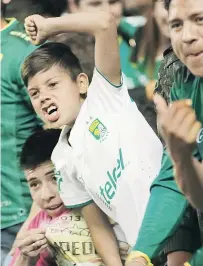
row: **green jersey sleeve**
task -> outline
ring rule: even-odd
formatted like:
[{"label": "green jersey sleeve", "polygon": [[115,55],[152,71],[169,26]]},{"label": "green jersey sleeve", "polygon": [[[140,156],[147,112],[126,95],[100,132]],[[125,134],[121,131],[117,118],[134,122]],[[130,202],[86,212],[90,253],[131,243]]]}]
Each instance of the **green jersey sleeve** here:
[{"label": "green jersey sleeve", "polygon": [[201,248],[197,250],[195,254],[193,256],[188,265],[186,263],[186,266],[202,266],[203,260],[203,247],[201,247]]}]

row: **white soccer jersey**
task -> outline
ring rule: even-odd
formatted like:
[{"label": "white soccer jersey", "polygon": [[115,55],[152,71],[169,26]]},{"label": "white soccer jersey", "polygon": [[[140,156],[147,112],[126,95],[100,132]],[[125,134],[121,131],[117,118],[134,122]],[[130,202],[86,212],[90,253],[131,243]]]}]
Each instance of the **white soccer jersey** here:
[{"label": "white soccer jersey", "polygon": [[149,189],[152,182],[160,170],[163,147],[160,141],[137,108],[136,104],[130,98],[125,84],[116,87],[110,83],[95,69],[93,79],[88,90],[88,94],[73,128],[72,128],[69,140],[71,148],[67,141],[67,132],[69,128],[65,127],[62,132],[58,143],[52,155],[52,159],[56,167],[61,173],[63,180],[61,184],[61,196],[66,206],[70,208],[82,205],[93,199],[98,206],[111,218],[119,224],[126,236],[127,240],[130,245],[134,245],[141,224],[150,193]]}]

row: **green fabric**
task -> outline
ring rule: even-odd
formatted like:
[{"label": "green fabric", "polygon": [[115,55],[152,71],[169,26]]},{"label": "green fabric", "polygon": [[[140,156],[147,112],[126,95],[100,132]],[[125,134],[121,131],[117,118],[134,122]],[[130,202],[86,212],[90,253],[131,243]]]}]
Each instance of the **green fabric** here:
[{"label": "green fabric", "polygon": [[[120,53],[121,67],[126,79],[125,81],[127,85],[128,89],[140,88],[141,87],[146,87],[148,83],[152,80],[156,80],[158,77],[158,72],[161,61],[161,59],[157,59],[155,63],[155,69],[151,76],[148,73],[144,60],[141,60],[135,64],[135,63],[131,62],[132,50],[133,48],[129,44],[129,42],[124,39],[121,34],[119,37],[120,49]],[[136,36],[136,32],[137,32],[139,28],[145,26],[146,21],[147,20],[142,17],[132,17],[128,18],[122,18],[122,19],[119,26],[119,32],[123,32],[123,35],[127,36],[128,41],[129,40],[133,38],[139,38],[139,36]]]},{"label": "green fabric", "polygon": [[119,28],[127,34],[128,34],[129,38],[135,37],[134,36],[136,31],[141,27],[145,25],[146,21],[147,20],[143,17],[139,16],[132,16],[130,17],[122,17],[121,21],[120,22]]},{"label": "green fabric", "polygon": [[148,81],[153,80],[157,80],[158,76],[159,69],[162,59],[157,58],[155,62],[155,67],[153,72],[150,76],[148,73],[148,70],[145,63],[144,58],[143,60],[139,60],[135,66],[137,70],[138,70],[142,73],[145,73],[146,77],[147,77]]},{"label": "green fabric", "polygon": [[127,85],[128,89],[133,89],[138,87],[142,87],[146,85],[147,85],[148,81],[145,74],[139,71],[131,61],[132,49],[134,49],[130,46],[128,41],[124,39],[122,35],[126,35],[128,40],[130,40],[135,34],[135,33],[139,28],[140,27],[144,25],[144,24],[140,22],[138,23],[130,24],[127,18],[122,18],[121,22],[119,26],[119,33],[120,31],[119,39],[120,59],[122,71],[124,75],[125,81]]},{"label": "green fabric", "polygon": [[[162,248],[165,241],[174,231],[177,227],[188,204],[184,196],[180,192],[174,180],[173,170],[173,166],[169,156],[165,150],[163,155],[161,171],[153,183],[151,189],[151,195],[149,201],[139,234],[137,242],[133,249],[143,252],[151,258],[157,255]],[[171,99],[172,101],[180,99],[192,99],[193,107],[195,109],[197,117],[202,124],[203,122],[203,79],[191,75],[186,68],[182,67],[176,74],[174,86],[171,91]],[[203,159],[203,131],[199,138],[199,143],[197,143],[199,154],[195,153],[194,155],[199,159]],[[203,254],[199,251],[195,256],[197,261],[198,254]],[[202,257],[199,260],[203,262]],[[195,266],[200,264],[194,264]]]},{"label": "green fabric", "polygon": [[199,249],[193,256],[190,262],[189,262],[191,266],[202,266],[203,264],[203,247]]},{"label": "green fabric", "polygon": [[1,31],[1,66],[2,70],[1,83],[1,229],[23,222],[26,218],[29,212],[31,204],[32,203],[29,191],[24,175],[19,166],[19,156],[23,145],[28,136],[34,132],[34,131],[40,123],[33,110],[25,87],[21,78],[20,71],[20,67],[25,57],[35,49],[35,48],[29,41],[25,33],[23,25],[14,19],[9,24],[6,28]]}]

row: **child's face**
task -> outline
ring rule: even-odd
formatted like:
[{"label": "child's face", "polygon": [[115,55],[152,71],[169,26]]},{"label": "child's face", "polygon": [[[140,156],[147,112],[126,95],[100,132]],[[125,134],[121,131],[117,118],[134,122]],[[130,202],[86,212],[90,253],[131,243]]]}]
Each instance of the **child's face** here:
[{"label": "child's face", "polygon": [[51,161],[49,161],[43,164],[42,164],[33,170],[25,170],[25,174],[28,182],[31,194],[32,197],[34,202],[43,210],[47,212],[51,217],[55,217],[58,216],[64,212],[65,208],[65,207],[59,195],[55,176],[54,167]]},{"label": "child's face", "polygon": [[68,125],[72,126],[77,117],[83,102],[79,93],[83,94],[87,92],[88,85],[89,85],[87,76],[83,73],[79,74],[76,81],[73,81],[65,69],[64,69],[59,66],[55,65],[46,71],[38,73],[34,77],[29,79],[28,84],[28,90],[31,100],[33,106],[35,110],[38,115],[44,122],[49,128],[60,128],[61,126]]}]

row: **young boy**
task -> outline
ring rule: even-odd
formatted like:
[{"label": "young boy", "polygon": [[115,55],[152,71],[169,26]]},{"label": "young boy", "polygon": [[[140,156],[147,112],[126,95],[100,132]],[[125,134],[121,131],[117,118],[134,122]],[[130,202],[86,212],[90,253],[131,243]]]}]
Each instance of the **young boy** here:
[{"label": "young boy", "polygon": [[[23,80],[28,87],[28,91],[33,105],[38,115],[47,123],[56,128],[66,125],[62,132],[57,145],[52,155],[52,159],[57,169],[63,177],[60,187],[60,194],[66,207],[71,208],[86,206],[93,200],[106,214],[121,226],[130,245],[135,243],[148,199],[150,184],[157,174],[160,168],[162,153],[162,146],[159,140],[138,110],[135,103],[131,101],[121,75],[115,18],[110,14],[103,11],[98,13],[87,13],[73,14],[59,18],[44,19],[43,17],[36,15],[26,18],[26,31],[31,37],[34,44],[38,44],[47,39],[51,35],[69,31],[86,32],[95,36],[95,62],[96,66],[92,81],[89,87],[87,76],[83,73],[79,63],[68,47],[62,44],[52,43],[44,44],[26,59],[22,71]],[[94,214],[90,213],[83,218],[87,219]],[[84,102],[84,97],[87,92],[87,98]]]},{"label": "young boy", "polygon": [[[27,230],[22,234],[18,240],[18,248],[10,265],[20,266],[37,265],[56,265],[56,263],[61,266],[69,265],[100,266],[104,265],[101,259],[96,253],[88,227],[84,219],[81,215],[80,210],[70,210],[65,207],[59,195],[57,187],[57,181],[60,185],[61,177],[55,171],[54,166],[51,161],[51,154],[55,145],[56,145],[61,131],[58,129],[52,129],[48,130],[42,130],[33,134],[32,136],[28,138],[23,148],[21,156],[21,166],[24,170],[33,200],[41,210],[30,223]],[[105,245],[108,240],[103,238],[101,241]]]}]

